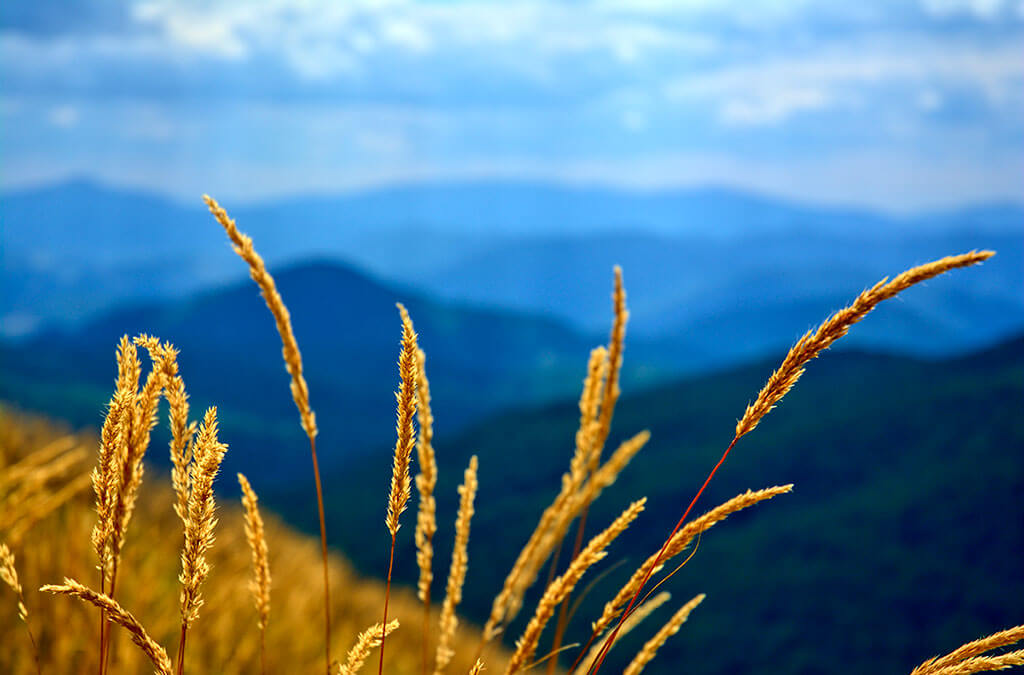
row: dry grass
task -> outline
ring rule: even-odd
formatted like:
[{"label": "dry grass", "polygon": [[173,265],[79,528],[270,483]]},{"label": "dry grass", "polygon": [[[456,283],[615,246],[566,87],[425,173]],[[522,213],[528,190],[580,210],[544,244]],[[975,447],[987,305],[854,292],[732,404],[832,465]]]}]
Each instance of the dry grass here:
[{"label": "dry grass", "polygon": [[446,594],[442,607],[439,632],[439,639],[435,659],[434,673],[438,675],[447,667],[455,653],[452,643],[458,622],[455,611],[462,598],[462,588],[465,581],[468,565],[468,547],[471,521],[474,513],[474,502],[478,486],[477,476],[478,460],[474,454],[465,472],[463,484],[458,488],[460,503],[455,528],[455,539],[446,590]]},{"label": "dry grass", "polygon": [[[253,245],[215,201],[204,199],[250,270],[276,322],[300,420],[310,442],[320,514],[320,552],[312,542],[258,512],[255,489],[239,474],[245,510],[230,505],[215,513],[213,483],[227,447],[218,439],[215,409],[209,409],[201,426],[189,422],[187,397],[174,348],[148,336],[122,340],[117,351],[118,378],[98,443],[0,409],[0,523],[6,544],[0,550],[0,578],[16,592],[18,613],[0,614],[0,627],[12,627],[17,616],[30,631],[0,630],[0,671],[18,675],[29,672],[104,672],[105,663],[115,672],[206,673],[279,672],[311,672],[326,654],[328,672],[356,673],[377,647],[380,672],[427,672],[431,622],[430,588],[436,518],[433,419],[424,361],[409,314],[399,305],[402,327],[394,464],[385,521],[392,545],[386,585],[355,578],[343,561],[328,556],[315,439],[317,431],[298,346],[283,299]],[[541,636],[561,605],[551,652],[559,652],[568,599],[583,576],[606,556],[609,545],[640,515],[646,500],[636,501],[583,547],[588,509],[650,439],[647,432],[637,433],[602,462],[618,398],[628,312],[621,270],[614,269],[613,322],[608,345],[592,351],[580,400],[579,428],[563,484],[524,545],[493,602],[490,617],[481,631],[467,630],[455,617],[468,567],[469,530],[476,492],[478,463],[474,456],[464,475],[446,597],[440,612],[434,671],[481,673],[484,665],[509,675],[536,667]],[[947,271],[983,262],[992,252],[973,252],[920,266],[877,284],[798,341],[738,422],[735,436],[659,550],[651,554],[593,622],[591,640],[578,651],[575,673],[598,673],[610,648],[625,631],[635,629],[668,595],[651,596],[681,565],[647,590],[651,577],[690,546],[696,537],[735,512],[792,490],[791,485],[744,493],[690,521],[691,510],[740,437],[749,434],[796,383],[807,363],[840,338],[878,304],[913,285]],[[1024,639],[1022,626],[971,643],[921,665],[911,675],[952,675],[1004,668],[1024,663],[1024,650],[992,655],[991,651]],[[400,518],[411,496],[412,447],[418,448],[420,505],[415,535],[420,575],[417,594],[389,587]],[[161,395],[169,401],[171,477],[141,491],[144,460]],[[546,562],[550,577],[510,657],[494,646],[482,660],[483,650],[515,617]],[[638,675],[705,597],[699,595],[679,609],[646,643],[624,672]],[[76,597],[100,609],[100,621],[80,603],[60,602],[36,592],[23,595],[26,587]],[[558,554],[574,521],[578,531],[569,558],[560,565]],[[325,638],[316,638],[309,621],[323,601]],[[389,607],[409,627],[408,616],[423,616],[421,631],[399,629],[399,620],[388,620]],[[83,461],[82,445],[99,447],[91,479]],[[324,572],[323,594],[307,591],[307,580],[319,568]],[[134,512],[144,524],[134,534],[136,546],[124,546]],[[330,661],[331,648],[353,644],[344,663]],[[270,570],[281,591],[270,621]],[[72,579],[89,577],[99,564],[99,592]],[[147,351],[153,367],[143,382],[138,346]],[[173,666],[164,646],[177,637],[179,646]],[[330,586],[344,589],[343,602],[331,603]],[[91,481],[96,502],[91,506],[82,489]],[[163,535],[183,524],[183,541]],[[180,550],[180,589],[173,584]],[[248,589],[255,599],[255,614],[244,598]],[[139,649],[126,647],[124,631]],[[125,630],[108,630],[108,620]],[[42,585],[63,577],[63,585]]]},{"label": "dry grass", "polygon": [[417,441],[417,457],[419,472],[415,480],[419,499],[415,537],[417,562],[420,572],[418,583],[418,597],[424,606],[422,629],[422,674],[427,674],[430,648],[429,635],[433,553],[433,538],[437,531],[436,512],[436,501],[433,495],[437,479],[437,465],[433,445],[433,420],[429,382],[425,369],[426,356],[421,348],[417,355],[417,414],[419,426]]},{"label": "dry grass", "polygon": [[309,441],[318,509],[321,544],[324,611],[324,626],[325,672],[329,675],[331,660],[331,608],[326,523],[323,501],[323,491],[316,448],[316,438],[318,431],[314,412],[310,404],[308,386],[304,376],[303,363],[291,322],[290,314],[261,256],[255,251],[251,238],[239,231],[235,223],[214,199],[205,194],[203,199],[212,214],[228,235],[234,250],[248,265],[251,277],[257,285],[273,317],[282,342],[282,356],[291,379],[290,388],[295,404],[299,411],[301,423]]},{"label": "dry grass", "polygon": [[268,548],[266,539],[264,522],[258,507],[258,498],[249,481],[243,474],[238,473],[237,477],[243,494],[242,501],[245,512],[245,534],[252,554],[253,580],[250,585],[257,612],[260,635],[261,671],[266,673],[265,636],[270,610],[270,597],[271,579]]},{"label": "dry grass", "polygon": [[[17,544],[10,539],[10,527],[0,528],[0,539],[10,543],[28,611],[28,622],[40,646],[41,673],[97,673],[98,611],[77,600],[56,597],[38,591],[41,585],[59,583],[65,576],[83,581],[97,576],[95,553],[89,541],[96,515],[89,485],[89,465],[83,461],[66,475],[51,479],[43,488],[51,495],[77,483],[76,493],[28,527]],[[236,502],[217,505],[217,542],[207,555],[210,571],[204,585],[205,605],[189,636],[185,662],[186,673],[234,675],[260,672],[260,619],[251,599],[251,558],[242,506]],[[180,559],[183,526],[174,511],[177,498],[168,475],[153,474],[139,495],[133,529],[123,556],[116,601],[134,615],[157,644],[173,649],[180,634]],[[322,609],[322,596],[310,580],[320,576],[319,542],[288,527],[271,513],[262,515],[276,593],[266,632],[267,673],[311,673],[322,667],[323,641],[315,626]],[[45,466],[47,456],[59,458],[82,447],[98,448],[96,436],[68,432],[49,420],[20,414],[0,406],[0,480],[17,479],[26,465]],[[329,559],[332,586],[345,591],[332,605],[333,651],[344,655],[360,632],[380,621],[383,582],[357,576],[345,560],[333,555]],[[17,611],[17,595],[0,585],[0,674],[35,675],[31,642]],[[113,627],[109,672],[130,675],[154,672],[150,659],[130,642],[123,628]],[[419,670],[420,635],[403,627],[389,636],[388,672],[413,673]],[[448,670],[464,674],[475,664],[472,656],[479,631],[462,621],[452,642],[456,653]],[[412,591],[397,589],[392,591],[392,611],[401,618],[418,616],[423,610]],[[496,651],[491,657],[495,668],[502,667],[508,655]],[[439,614],[435,607],[430,617],[436,626]],[[11,525],[18,529],[26,519],[20,518]]]},{"label": "dry grass", "polygon": [[965,675],[978,672],[999,670],[1018,665],[1024,665],[1024,649],[997,655],[984,656],[988,652],[1024,641],[1024,624],[965,644],[945,656],[930,659],[916,668],[910,675]]},{"label": "dry grass", "polygon": [[647,664],[655,657],[658,650],[667,640],[671,636],[677,633],[692,611],[706,598],[701,593],[681,607],[659,631],[647,642],[630,663],[624,671],[623,675],[639,675]]},{"label": "dry grass", "polygon": [[381,646],[384,638],[392,633],[399,627],[399,623],[396,619],[387,624],[386,628],[379,623],[359,634],[355,644],[349,651],[344,664],[338,664],[337,671],[339,675],[353,675],[361,669],[372,650]]},{"label": "dry grass", "polygon": [[731,499],[688,523],[673,536],[668,546],[660,556],[656,553],[652,554],[634,573],[626,583],[606,605],[601,616],[592,626],[593,633],[600,634],[616,619],[620,616],[626,603],[639,592],[642,586],[642,581],[667,561],[684,551],[696,537],[733,513],[774,497],[792,491],[793,484],[756,491],[748,491]]},{"label": "dry grass", "polygon": [[72,595],[99,608],[109,620],[125,628],[133,641],[151,661],[153,666],[160,675],[171,675],[171,664],[165,649],[154,640],[150,636],[136,618],[106,594],[96,592],[75,580],[65,577],[63,585],[43,585],[39,591],[57,594]]},{"label": "dry grass", "polygon": [[534,613],[522,635],[517,641],[516,650],[505,672],[509,675],[525,668],[536,652],[541,633],[557,607],[571,592],[587,570],[607,556],[606,549],[639,515],[644,508],[646,498],[633,503],[603,531],[594,537],[575,559],[571,562],[566,572],[552,581],[548,586],[540,600]]}]

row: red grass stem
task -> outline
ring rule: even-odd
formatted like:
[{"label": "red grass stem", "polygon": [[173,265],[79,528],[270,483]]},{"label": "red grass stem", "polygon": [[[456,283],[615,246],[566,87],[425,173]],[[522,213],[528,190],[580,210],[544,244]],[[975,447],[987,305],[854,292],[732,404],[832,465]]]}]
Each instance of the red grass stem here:
[{"label": "red grass stem", "polygon": [[691,511],[702,494],[737,442],[739,437],[734,437],[716,465],[711,471],[672,531],[663,544],[655,561],[648,571],[626,609],[622,614],[614,629],[605,640],[603,647],[589,673],[596,675],[599,671],[610,648],[614,642],[623,623],[636,603],[644,587],[659,564],[671,540],[683,525]]},{"label": "red grass stem", "polygon": [[310,435],[310,443],[317,498],[318,506],[322,555],[325,619],[325,648],[326,674],[330,675],[331,660],[330,655],[330,639],[331,635],[330,614],[331,609],[330,598],[327,541],[322,487],[318,463],[314,436]]},{"label": "red grass stem", "polygon": [[384,612],[380,649],[379,675],[383,674],[384,648],[384,643],[387,631],[387,623],[388,607],[392,574],[396,536],[392,533],[390,555],[385,595]]}]

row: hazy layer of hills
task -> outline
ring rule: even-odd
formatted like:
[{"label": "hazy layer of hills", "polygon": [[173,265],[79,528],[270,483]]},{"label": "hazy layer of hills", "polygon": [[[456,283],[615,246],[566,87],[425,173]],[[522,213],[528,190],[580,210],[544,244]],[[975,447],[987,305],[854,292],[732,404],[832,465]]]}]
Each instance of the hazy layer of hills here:
[{"label": "hazy layer of hills", "polygon": [[[290,309],[323,439],[320,453],[328,466],[355,452],[393,444],[394,392],[398,382],[397,362],[401,327],[396,301],[405,303],[425,344],[429,344],[428,366],[435,375],[434,397],[453,412],[438,427],[454,429],[485,414],[525,401],[549,400],[571,393],[582,376],[589,342],[558,321],[504,312],[440,303],[418,294],[383,286],[338,263],[310,263],[280,271],[277,284]],[[303,447],[281,357],[280,339],[256,286],[247,278],[228,287],[180,300],[143,302],[66,329],[45,332],[25,341],[0,345],[0,396],[79,424],[94,424],[103,405],[108,401],[115,372],[114,349],[122,335],[152,334],[172,342],[180,351],[181,370],[195,407],[218,404],[222,427],[251,455],[276,456],[282,446]],[[297,468],[262,464],[261,468],[282,481],[306,471],[302,462]]]},{"label": "hazy layer of hills", "polygon": [[[772,416],[738,446],[701,501],[699,513],[744,490],[794,482],[795,492],[727,520],[701,539],[696,556],[668,586],[676,607],[700,591],[709,597],[665,648],[652,672],[740,673],[906,673],[924,658],[1021,620],[1024,594],[1024,414],[1024,337],[994,349],[954,360],[926,361],[847,352],[824,354]],[[727,443],[737,417],[776,364],[774,360],[623,396],[614,420],[613,443],[646,428],[653,434],[649,445],[594,507],[588,530],[596,533],[634,497],[648,495],[648,510],[611,551],[609,562],[627,561],[594,587],[577,615],[566,642],[587,639],[585,628],[636,565],[656,550]],[[561,404],[513,411],[490,418],[462,434],[437,438],[439,537],[448,541],[457,504],[455,487],[471,453],[480,457],[480,487],[469,552],[469,571],[463,605],[468,616],[482,621],[517,551],[554,494],[571,455],[578,413],[572,400]],[[389,475],[390,452],[383,450],[326,477],[329,528],[332,540],[364,571],[378,574],[386,567],[387,541],[380,521]],[[306,488],[299,487],[266,498],[293,521],[311,531],[316,527],[315,506]],[[618,668],[674,609],[665,608],[612,654],[612,669]],[[398,560],[413,560],[412,532],[399,539]],[[396,570],[402,582],[414,584],[416,566],[407,562]],[[446,569],[448,552],[438,553],[436,575]],[[440,421],[452,412],[437,405],[433,412]],[[508,632],[512,639],[522,630],[523,617]]]},{"label": "hazy layer of hills", "polygon": [[[632,312],[631,338],[652,342],[651,354],[673,354],[666,360],[689,371],[735,362],[787,346],[799,330],[817,322],[867,284],[927,259],[975,248],[994,248],[1001,254],[983,268],[909,292],[899,309],[862,330],[853,341],[913,353],[946,354],[982,346],[1024,328],[1024,208],[998,205],[900,218],[851,209],[807,207],[759,196],[718,189],[639,193],[518,183],[471,183],[411,186],[336,197],[315,197],[237,208],[225,203],[275,269],[312,258],[341,260],[386,284],[409,288],[441,302],[469,303],[560,319],[577,332],[601,338],[606,327],[611,266],[620,264],[625,268]],[[24,335],[52,322],[76,323],[131,301],[181,299],[244,277],[244,270],[201,205],[184,206],[150,195],[117,191],[81,181],[2,196],[0,203],[3,295],[0,299],[0,326],[6,336]],[[757,330],[741,329],[758,321]]]},{"label": "hazy layer of hills", "polygon": [[[455,511],[455,485],[470,454],[480,455],[480,488],[464,608],[478,620],[567,465],[577,413],[574,402],[589,348],[605,338],[611,261],[624,263],[633,316],[628,335],[626,387],[611,442],[649,427],[652,443],[602,499],[590,518],[596,529],[639,494],[650,497],[648,512],[611,556],[636,562],[656,548],[728,440],[734,422],[776,363],[771,360],[729,371],[720,367],[785,345],[865,286],[916,261],[970,248],[995,247],[1000,255],[979,268],[954,273],[881,308],[852,332],[850,343],[922,353],[948,352],[1004,336],[1021,326],[1022,246],[1014,219],[970,229],[950,213],[888,237],[881,216],[862,219],[863,227],[803,233],[767,227],[763,238],[614,232],[476,237],[454,228],[443,237],[383,226],[359,231],[396,260],[416,260],[404,281],[379,282],[356,267],[325,259],[285,264],[311,241],[323,255],[338,253],[314,234],[338,229],[326,221],[280,230],[256,210],[236,213],[262,244],[292,312],[319,421],[332,542],[370,574],[382,575],[386,543],[381,523],[391,459],[398,328],[395,300],[409,305],[428,356],[441,467],[437,509],[446,530]],[[923,659],[980,634],[1020,622],[1024,541],[1020,499],[1024,486],[1024,343],[1019,339],[996,348],[943,361],[842,351],[817,360],[795,392],[738,448],[701,503],[706,508],[747,489],[794,481],[798,492],[727,521],[701,541],[699,553],[672,584],[677,604],[700,591],[710,595],[664,654],[662,673],[691,662],[707,673],[907,672]],[[52,239],[37,250],[11,200],[3,201],[4,285],[23,306],[78,320],[0,345],[0,398],[83,425],[97,426],[114,380],[114,347],[122,333],[150,332],[175,342],[195,411],[216,403],[229,452],[224,472],[244,467],[253,478],[282,488],[264,499],[304,529],[315,528],[305,443],[289,394],[277,337],[259,294],[206,215],[140,199],[120,220],[81,208],[106,227],[69,240],[71,217],[60,223],[39,210],[35,237]],[[575,626],[584,626],[629,570],[621,567],[594,590]],[[398,577],[408,583],[415,575],[411,535],[400,541]],[[489,285],[512,299],[466,303],[456,299]],[[586,294],[591,320],[574,320],[557,306],[574,308]],[[430,287],[430,283],[455,285],[458,274],[480,280],[459,293]],[[721,369],[697,378],[669,381],[674,372]],[[466,256],[456,260],[443,242],[461,242]],[[545,298],[545,286],[553,304],[542,311],[525,300]],[[644,632],[617,652],[628,657]],[[14,285],[25,265],[36,270]],[[447,559],[438,553],[438,577]]]}]

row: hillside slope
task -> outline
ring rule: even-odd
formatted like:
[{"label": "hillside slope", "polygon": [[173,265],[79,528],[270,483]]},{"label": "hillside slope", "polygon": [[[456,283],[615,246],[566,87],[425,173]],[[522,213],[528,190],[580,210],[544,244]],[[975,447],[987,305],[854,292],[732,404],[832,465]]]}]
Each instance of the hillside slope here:
[{"label": "hillside slope", "polygon": [[[907,672],[925,657],[952,649],[967,639],[1017,623],[1024,617],[1024,413],[1024,338],[964,359],[921,361],[854,353],[827,354],[813,364],[799,385],[753,435],[743,440],[702,499],[699,512],[745,490],[793,482],[796,492],[733,518],[704,537],[694,558],[668,586],[682,601],[701,591],[709,596],[649,672],[674,673],[684,663],[688,672],[717,675],[748,672],[797,673]],[[595,587],[570,630],[567,641],[586,640],[586,626],[636,563],[655,550],[727,443],[736,420],[776,363],[764,363],[681,382],[620,400],[612,443],[645,428],[652,431],[652,441],[594,507],[588,532],[596,532],[637,495],[649,496],[648,511],[624,536],[619,550],[631,551],[628,562]],[[519,547],[554,494],[570,457],[579,412],[570,401],[545,408],[516,410],[490,419],[464,434],[436,441],[440,465],[439,509],[452,509],[459,469],[471,453],[480,456],[480,495],[470,559],[488,562],[471,566],[466,588],[466,613],[480,621]],[[329,477],[328,509],[334,541],[364,571],[379,569],[386,551],[360,545],[376,526],[375,520],[348,517],[384,488],[389,457],[385,452]],[[301,493],[268,496],[283,512],[311,506]],[[632,654],[641,638],[629,638],[617,657]],[[409,584],[414,570],[407,565],[398,575]],[[447,413],[438,405],[433,412],[439,420]],[[401,553],[411,555],[411,536]]]},{"label": "hillside slope", "polygon": [[[451,430],[516,402],[551,400],[574,390],[575,368],[589,341],[558,321],[511,312],[440,303],[409,290],[383,284],[339,263],[313,262],[285,269],[276,274],[279,288],[289,307],[306,365],[313,402],[320,414],[324,460],[330,465],[359,452],[393,443],[393,403],[400,322],[395,302],[405,302],[423,339],[431,345],[431,366],[440,374],[434,385],[434,398],[452,412],[439,424]],[[281,447],[304,447],[280,358],[280,341],[256,286],[248,278],[230,286],[174,302],[150,302],[111,312],[74,329],[46,333],[26,342],[0,344],[0,397],[81,425],[95,424],[97,410],[109,400],[114,348],[122,335],[152,334],[173,343],[181,352],[181,366],[197,404],[218,404],[224,429],[251,454],[266,459],[277,455]],[[268,469],[278,481],[305,477],[307,465]]]},{"label": "hillside slope", "polygon": [[[0,531],[0,541],[11,545],[29,613],[29,622],[40,648],[42,673],[95,673],[99,614],[78,600],[37,592],[42,583],[60,583],[64,575],[95,587],[97,562],[88,537],[96,519],[87,473],[94,462],[96,440],[91,434],[70,434],[52,421],[20,415],[0,406]],[[212,570],[204,585],[205,604],[189,636],[186,664],[188,672],[229,675],[260,672],[259,643],[256,612],[247,586],[251,577],[250,555],[237,500],[219,499],[215,545],[209,554]],[[173,511],[169,476],[149,471],[142,486],[124,554],[117,600],[140,620],[155,640],[174,654],[180,623],[179,582],[182,525]],[[267,673],[323,673],[320,583],[319,542],[288,527],[264,508],[272,579],[271,608],[267,631]],[[351,647],[357,634],[381,620],[384,591],[382,583],[357,576],[342,557],[332,556],[333,654],[340,657]],[[411,592],[392,593],[389,614],[404,624],[388,639],[388,673],[419,673],[422,606]],[[28,640],[8,588],[0,585],[0,672],[12,675],[31,675],[36,672]],[[110,673],[152,673],[152,665],[117,627]],[[44,463],[13,486],[6,480],[15,476],[11,468],[37,452],[50,452],[64,468],[40,484],[33,479],[57,465]],[[460,625],[451,672],[468,672],[476,643],[470,628]],[[64,485],[78,485],[70,500],[51,503]],[[488,660],[495,670],[500,669],[504,656],[492,650]],[[230,492],[235,477],[222,475],[218,483]],[[34,521],[32,515],[52,506],[58,507]]]}]

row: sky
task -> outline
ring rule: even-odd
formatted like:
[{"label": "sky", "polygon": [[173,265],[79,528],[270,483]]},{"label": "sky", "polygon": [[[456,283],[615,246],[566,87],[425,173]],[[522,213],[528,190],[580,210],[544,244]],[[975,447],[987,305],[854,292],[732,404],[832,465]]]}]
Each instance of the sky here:
[{"label": "sky", "polygon": [[307,193],[333,193],[413,181],[506,179],[604,185],[641,191],[717,184],[806,202],[854,205],[894,212],[938,209],[986,201],[1024,200],[1024,0],[809,0],[521,2],[274,0],[73,0],[66,2],[7,2],[0,4],[0,190],[10,190],[77,177],[157,192],[192,203],[204,191],[238,202],[258,202]]}]

